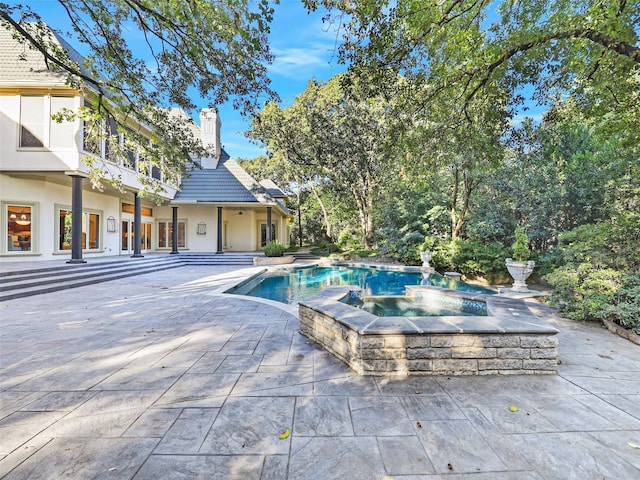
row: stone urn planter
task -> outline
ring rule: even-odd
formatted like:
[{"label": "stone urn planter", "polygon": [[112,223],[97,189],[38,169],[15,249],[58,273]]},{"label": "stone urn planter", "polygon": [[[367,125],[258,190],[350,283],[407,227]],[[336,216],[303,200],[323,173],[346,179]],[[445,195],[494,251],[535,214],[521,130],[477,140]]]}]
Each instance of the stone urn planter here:
[{"label": "stone urn planter", "polygon": [[510,258],[506,258],[506,264],[507,270],[514,280],[511,291],[516,292],[529,292],[529,290],[526,281],[533,271],[535,264],[535,262],[531,260],[526,262],[515,261]]},{"label": "stone urn planter", "polygon": [[435,273],[435,269],[431,266],[430,267],[430,262],[432,258],[432,252],[430,251],[423,251],[421,252],[420,253],[420,257],[423,263],[422,268],[422,269],[424,273]]}]

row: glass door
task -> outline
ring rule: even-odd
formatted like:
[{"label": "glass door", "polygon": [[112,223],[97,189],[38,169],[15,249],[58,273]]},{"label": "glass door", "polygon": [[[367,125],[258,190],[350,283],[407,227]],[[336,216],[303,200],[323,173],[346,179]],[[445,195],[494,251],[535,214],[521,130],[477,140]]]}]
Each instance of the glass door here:
[{"label": "glass door", "polygon": [[133,222],[129,220],[122,220],[121,231],[121,254],[133,254]]},{"label": "glass door", "polygon": [[[260,246],[263,247],[266,245],[267,241],[267,224],[265,223],[261,223],[260,226]],[[271,228],[271,240],[273,241],[277,240],[276,237],[276,225],[272,223]]]},{"label": "glass door", "polygon": [[[135,221],[128,219],[122,219],[121,254],[134,254],[135,226]],[[140,234],[141,236],[141,254],[152,249],[152,223],[142,221]]]}]

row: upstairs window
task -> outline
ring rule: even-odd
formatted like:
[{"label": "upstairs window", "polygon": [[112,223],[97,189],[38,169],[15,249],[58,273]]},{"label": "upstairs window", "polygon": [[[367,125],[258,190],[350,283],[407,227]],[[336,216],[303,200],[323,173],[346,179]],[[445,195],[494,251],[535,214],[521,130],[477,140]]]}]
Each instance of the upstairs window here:
[{"label": "upstairs window", "polygon": [[73,111],[75,107],[75,96],[62,96],[22,95],[20,109],[20,136],[19,145],[23,148],[50,148],[54,149],[75,147],[76,143],[75,135],[76,131],[75,121],[65,121],[59,122],[52,119],[52,115],[59,113],[66,109]]},{"label": "upstairs window", "polygon": [[[49,123],[50,140],[49,144],[51,148],[73,148],[76,144],[75,138],[76,130],[76,124],[72,121],[65,121],[59,122],[52,119]],[[58,114],[66,110],[73,112],[75,107],[75,98],[67,96],[50,96],[51,115]]]},{"label": "upstairs window", "polygon": [[45,96],[21,96],[20,115],[21,128],[20,131],[20,147],[35,148],[44,147],[45,135]]}]

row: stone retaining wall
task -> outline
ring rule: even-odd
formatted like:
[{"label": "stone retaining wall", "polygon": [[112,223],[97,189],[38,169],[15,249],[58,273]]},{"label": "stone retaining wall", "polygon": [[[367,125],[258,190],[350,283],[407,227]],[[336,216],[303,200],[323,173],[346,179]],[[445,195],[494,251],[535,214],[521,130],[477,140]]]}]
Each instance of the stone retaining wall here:
[{"label": "stone retaining wall", "polygon": [[[498,374],[552,374],[556,372],[558,351],[557,330],[532,314],[523,301],[488,295],[476,295],[472,298],[477,301],[481,297],[486,300],[489,317],[378,317],[339,301],[358,287],[328,287],[323,293],[299,303],[300,333],[321,345],[343,361],[359,374],[368,375],[475,375]],[[444,291],[449,295],[465,297],[461,292]],[[408,289],[431,289],[435,287],[408,287]]]}]

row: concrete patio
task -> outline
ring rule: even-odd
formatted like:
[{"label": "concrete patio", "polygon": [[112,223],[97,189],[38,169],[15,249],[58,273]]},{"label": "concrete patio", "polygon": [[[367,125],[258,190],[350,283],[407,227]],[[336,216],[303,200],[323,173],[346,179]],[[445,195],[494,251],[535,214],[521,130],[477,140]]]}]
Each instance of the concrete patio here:
[{"label": "concrete patio", "polygon": [[297,309],[270,302],[223,294],[221,290],[258,269],[230,267],[185,267],[6,302],[0,304],[0,479],[285,479],[294,480],[461,479],[477,480],[536,479],[640,479],[640,347],[594,324],[580,324],[557,317],[549,308],[532,303],[530,309],[560,330],[558,375],[381,378],[361,377],[298,333]]}]

